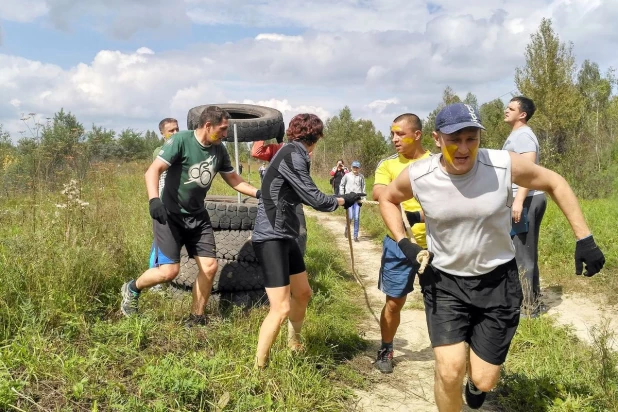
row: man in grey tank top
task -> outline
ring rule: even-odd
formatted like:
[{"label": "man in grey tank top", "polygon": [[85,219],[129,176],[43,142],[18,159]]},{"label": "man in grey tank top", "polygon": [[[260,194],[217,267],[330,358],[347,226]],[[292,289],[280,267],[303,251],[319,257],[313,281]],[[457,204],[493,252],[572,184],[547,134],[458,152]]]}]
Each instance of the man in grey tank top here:
[{"label": "man in grey tank top", "polygon": [[564,178],[554,172],[539,166],[517,153],[479,148],[482,125],[478,111],[470,105],[457,103],[443,108],[436,118],[436,129],[432,135],[442,154],[417,161],[385,188],[380,197],[381,215],[402,252],[418,270],[417,255],[423,249],[405,236],[399,204],[413,197],[421,204],[425,217],[428,250],[433,256],[432,263],[419,278],[423,295],[429,334],[435,357],[435,397],[439,412],[460,411],[462,406],[461,388],[466,372],[469,357],[468,379],[465,388],[466,403],[473,409],[481,408],[487,392],[494,388],[500,376],[500,370],[519,322],[522,293],[515,257],[515,250],[510,236],[513,196],[510,184],[550,193],[569,222],[576,238],[575,255],[576,274],[582,274],[592,276],[601,270],[605,261],[587,226],[575,195]]},{"label": "man in grey tank top", "polygon": [[[521,275],[523,294],[522,316],[529,317],[538,317],[545,309],[539,300],[540,292],[540,280],[538,262],[538,241],[541,222],[545,212],[547,203],[545,194],[541,191],[531,190],[513,184],[512,226],[511,234],[515,248],[517,265]],[[505,111],[504,121],[513,128],[502,149],[518,153],[534,163],[539,164],[539,145],[537,137],[527,123],[532,118],[536,109],[532,100],[523,96],[519,96],[511,99]]]}]

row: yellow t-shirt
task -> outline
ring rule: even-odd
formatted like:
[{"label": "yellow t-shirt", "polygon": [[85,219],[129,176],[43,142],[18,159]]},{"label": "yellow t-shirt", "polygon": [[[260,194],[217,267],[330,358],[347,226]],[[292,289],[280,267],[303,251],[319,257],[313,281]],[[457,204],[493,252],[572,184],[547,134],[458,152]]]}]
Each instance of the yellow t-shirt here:
[{"label": "yellow t-shirt", "polygon": [[[423,156],[417,159],[408,159],[398,154],[393,155],[380,161],[376,169],[374,185],[378,184],[387,185],[393,181],[401,172],[414,162],[429,157],[432,153],[427,150]],[[412,226],[412,233],[417,243],[424,248],[426,248],[426,231],[424,222]],[[412,212],[421,210],[420,204],[413,198],[400,203],[404,210]],[[388,236],[393,237],[389,230]]]}]

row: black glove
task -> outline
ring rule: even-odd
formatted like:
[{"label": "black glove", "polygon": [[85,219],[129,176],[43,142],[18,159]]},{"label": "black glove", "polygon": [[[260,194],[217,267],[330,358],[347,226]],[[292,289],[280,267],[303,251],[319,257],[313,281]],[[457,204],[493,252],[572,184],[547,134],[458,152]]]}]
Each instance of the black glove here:
[{"label": "black glove", "polygon": [[161,224],[167,224],[167,210],[159,197],[150,199],[149,204],[149,211],[152,218],[156,220]]},{"label": "black glove", "polygon": [[586,265],[584,273],[583,271],[584,276],[591,277],[600,271],[603,267],[605,262],[605,258],[601,250],[599,249],[592,236],[582,239],[581,239],[576,242],[575,257],[575,261],[576,275],[582,275],[584,262]]},{"label": "black glove", "polygon": [[412,243],[406,236],[397,243],[400,249],[412,265],[413,269],[413,273],[416,274],[420,267],[420,263],[418,263],[417,258],[418,253],[424,249],[416,243]]},{"label": "black glove", "polygon": [[341,196],[344,200],[344,206],[343,204],[344,209],[347,209],[353,205],[359,200],[367,194],[363,193],[357,193],[351,192]]},{"label": "black glove", "polygon": [[422,223],[422,219],[420,211],[410,212],[406,211],[405,213],[410,226],[413,226],[418,223]]},{"label": "black glove", "polygon": [[256,192],[255,197],[256,199],[260,199],[261,197],[261,191],[259,188]]}]

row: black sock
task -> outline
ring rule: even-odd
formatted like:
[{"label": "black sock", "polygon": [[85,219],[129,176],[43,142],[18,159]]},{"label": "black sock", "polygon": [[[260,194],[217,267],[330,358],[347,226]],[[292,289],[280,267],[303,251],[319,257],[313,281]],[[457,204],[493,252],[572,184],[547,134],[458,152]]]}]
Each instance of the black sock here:
[{"label": "black sock", "polygon": [[382,341],[381,345],[381,349],[387,349],[389,351],[393,351],[393,342],[385,343],[387,342]]},{"label": "black sock", "polygon": [[131,292],[139,294],[141,291],[137,288],[135,280],[131,280],[128,285],[128,288]]}]

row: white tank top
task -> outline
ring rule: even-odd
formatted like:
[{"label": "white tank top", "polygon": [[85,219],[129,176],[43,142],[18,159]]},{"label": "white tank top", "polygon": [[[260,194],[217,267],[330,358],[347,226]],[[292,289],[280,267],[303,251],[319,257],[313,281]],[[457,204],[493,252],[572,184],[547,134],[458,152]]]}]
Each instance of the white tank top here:
[{"label": "white tank top", "polygon": [[511,188],[511,160],[508,152],[500,150],[479,149],[474,169],[463,175],[452,175],[443,170],[440,164],[441,155],[431,157],[411,164],[409,171],[414,196],[420,204],[425,214],[426,233],[428,250],[434,253],[433,266],[449,274],[460,276],[478,276],[488,273],[500,265],[511,261],[515,256],[515,250],[510,236],[511,222],[511,207],[513,199]]}]

